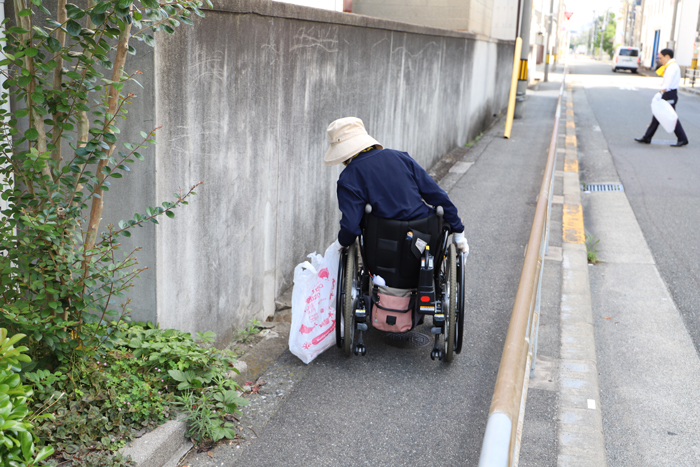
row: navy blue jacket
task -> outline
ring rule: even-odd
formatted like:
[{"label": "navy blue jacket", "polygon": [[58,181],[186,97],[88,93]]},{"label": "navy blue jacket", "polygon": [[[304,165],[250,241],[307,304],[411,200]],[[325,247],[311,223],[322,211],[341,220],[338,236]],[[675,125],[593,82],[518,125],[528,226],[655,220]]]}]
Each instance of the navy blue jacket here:
[{"label": "navy blue jacket", "polygon": [[407,153],[389,149],[374,149],[357,155],[341,173],[337,183],[337,192],[339,207],[342,212],[341,227],[337,238],[342,246],[349,246],[361,232],[360,225],[366,203],[370,203],[376,216],[389,219],[404,220],[414,220],[426,217],[433,213],[434,209],[426,204],[443,207],[445,220],[455,232],[463,232],[464,226],[459,218],[457,209],[447,195],[418,163],[413,160]]}]

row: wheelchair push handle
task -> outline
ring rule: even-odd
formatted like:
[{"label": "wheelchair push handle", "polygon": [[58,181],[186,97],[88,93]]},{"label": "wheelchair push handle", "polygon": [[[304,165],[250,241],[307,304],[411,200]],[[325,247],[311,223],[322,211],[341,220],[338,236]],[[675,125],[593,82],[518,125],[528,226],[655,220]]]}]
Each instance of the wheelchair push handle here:
[{"label": "wheelchair push handle", "polygon": [[436,209],[436,213],[438,217],[442,218],[444,215],[444,210],[442,206],[437,206]]}]

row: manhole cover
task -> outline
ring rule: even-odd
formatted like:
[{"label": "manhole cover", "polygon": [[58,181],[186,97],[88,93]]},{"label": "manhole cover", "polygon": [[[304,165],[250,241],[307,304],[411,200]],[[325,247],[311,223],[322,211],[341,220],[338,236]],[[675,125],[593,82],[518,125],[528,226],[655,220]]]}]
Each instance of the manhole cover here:
[{"label": "manhole cover", "polygon": [[412,331],[405,333],[386,333],[384,339],[385,343],[394,347],[405,349],[413,349],[425,347],[431,344],[431,338],[427,335],[417,332]]}]

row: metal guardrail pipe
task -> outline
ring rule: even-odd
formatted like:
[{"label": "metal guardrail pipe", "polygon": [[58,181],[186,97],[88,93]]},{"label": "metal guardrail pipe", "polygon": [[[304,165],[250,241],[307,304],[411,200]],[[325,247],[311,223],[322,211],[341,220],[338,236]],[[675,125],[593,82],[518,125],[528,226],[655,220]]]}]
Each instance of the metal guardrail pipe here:
[{"label": "metal guardrail pipe", "polygon": [[684,79],[684,83],[686,86],[689,79],[691,83],[691,87],[693,87],[700,77],[700,70],[691,68],[687,68],[685,71]]},{"label": "metal guardrail pipe", "polygon": [[516,103],[517,85],[518,81],[520,60],[522,45],[522,39],[518,36],[516,39],[513,64],[510,93],[509,96],[507,114],[504,135],[505,138],[510,138]]},{"label": "metal guardrail pipe", "polygon": [[565,85],[567,71],[565,66],[562,80],[547,161],[527,249],[510,321],[495,387],[478,467],[513,467],[517,465],[530,369],[531,364],[536,358],[537,333],[539,316],[539,296],[543,262],[548,240],[549,225],[557,141],[561,111],[561,103]]}]

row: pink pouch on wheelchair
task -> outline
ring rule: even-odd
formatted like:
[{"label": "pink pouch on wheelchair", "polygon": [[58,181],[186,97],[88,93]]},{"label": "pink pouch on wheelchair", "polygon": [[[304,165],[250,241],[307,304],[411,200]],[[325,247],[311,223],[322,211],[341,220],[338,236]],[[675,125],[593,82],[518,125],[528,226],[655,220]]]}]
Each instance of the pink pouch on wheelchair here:
[{"label": "pink pouch on wheelchair", "polygon": [[[371,317],[371,322],[373,327],[382,331],[398,333],[409,331],[413,328],[414,295],[408,291],[404,291],[400,289],[392,289],[388,287],[379,287],[373,294]],[[395,292],[397,291],[406,296],[399,296],[385,292]]]}]

